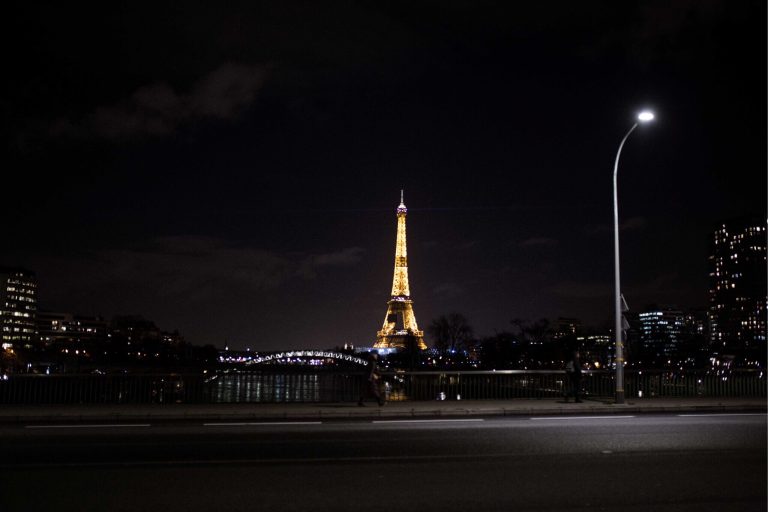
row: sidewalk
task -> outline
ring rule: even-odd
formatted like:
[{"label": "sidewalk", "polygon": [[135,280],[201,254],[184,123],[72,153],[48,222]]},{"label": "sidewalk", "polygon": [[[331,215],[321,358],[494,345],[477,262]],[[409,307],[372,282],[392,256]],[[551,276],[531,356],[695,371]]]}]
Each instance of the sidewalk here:
[{"label": "sidewalk", "polygon": [[137,422],[194,421],[243,421],[358,420],[406,418],[425,419],[495,416],[587,415],[670,413],[766,413],[766,398],[652,398],[628,400],[624,405],[613,404],[610,400],[586,400],[582,403],[566,403],[561,400],[549,399],[534,399],[466,401],[391,402],[381,407],[370,401],[363,408],[354,403],[236,404],[163,404],[131,405],[0,405],[0,424]]}]

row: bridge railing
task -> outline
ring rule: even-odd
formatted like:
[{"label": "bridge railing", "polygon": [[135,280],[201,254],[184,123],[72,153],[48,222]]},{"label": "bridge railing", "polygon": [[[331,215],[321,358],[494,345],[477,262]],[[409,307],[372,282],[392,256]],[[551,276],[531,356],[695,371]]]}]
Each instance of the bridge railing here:
[{"label": "bridge railing", "polygon": [[0,381],[0,404],[118,404],[127,403],[140,404],[147,403],[204,402],[207,394],[204,379],[197,375],[159,374],[117,374],[97,375],[61,374],[49,375],[27,374],[14,374]]},{"label": "bridge railing", "polygon": [[[500,371],[414,372],[397,372],[386,375],[390,400],[495,399],[538,399],[562,397],[568,386],[568,378],[564,371],[536,370],[507,370]],[[726,375],[706,372],[672,372],[659,370],[641,371],[627,370],[625,374],[625,396],[635,398],[674,397],[766,397],[766,378],[764,373],[759,371],[732,372]],[[581,391],[587,397],[612,397],[615,393],[615,377],[612,371],[587,371],[582,374]]]},{"label": "bridge railing", "polygon": [[[367,384],[364,371],[265,371],[249,370],[221,372],[214,375],[168,374],[143,375],[121,374],[93,375],[40,375],[16,374],[0,380],[0,404],[16,404],[225,403],[340,402],[353,402],[366,393]],[[568,385],[564,371],[542,371],[508,370],[502,371],[392,371],[383,374],[384,391],[390,401],[452,400],[551,399],[561,397]],[[675,372],[656,370],[627,370],[625,374],[625,397],[636,399],[662,397],[766,397],[766,375],[760,371],[734,371],[729,373],[695,372]],[[582,376],[582,390],[586,397],[612,397],[614,393],[614,374],[609,371],[587,371]]]}]

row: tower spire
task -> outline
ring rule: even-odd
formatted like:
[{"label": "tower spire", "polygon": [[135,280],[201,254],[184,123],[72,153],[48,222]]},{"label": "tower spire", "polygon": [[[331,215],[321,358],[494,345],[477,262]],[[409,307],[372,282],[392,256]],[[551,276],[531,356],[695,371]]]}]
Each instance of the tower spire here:
[{"label": "tower spire", "polygon": [[395,258],[394,273],[390,300],[382,329],[378,333],[374,348],[404,348],[409,349],[417,347],[422,350],[426,348],[423,338],[423,332],[418,329],[410,295],[408,275],[406,231],[406,223],[407,209],[404,203],[404,194],[401,188],[401,200],[397,210],[397,232]]}]

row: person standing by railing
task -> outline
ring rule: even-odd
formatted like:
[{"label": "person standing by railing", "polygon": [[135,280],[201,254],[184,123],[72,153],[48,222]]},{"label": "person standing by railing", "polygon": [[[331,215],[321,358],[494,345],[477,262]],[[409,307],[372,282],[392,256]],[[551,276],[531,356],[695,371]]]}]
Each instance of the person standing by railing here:
[{"label": "person standing by railing", "polygon": [[565,394],[565,402],[569,402],[569,397],[573,395],[575,403],[581,403],[580,395],[581,391],[581,383],[582,371],[579,354],[578,350],[571,350],[565,369],[567,377],[567,390]]},{"label": "person standing by railing", "polygon": [[[378,352],[374,351],[370,353],[368,361],[367,388],[367,392],[375,398],[379,406],[383,406],[385,402],[381,392],[381,372],[378,366]],[[365,386],[362,391],[358,402],[358,406],[364,406],[364,402],[366,391]]]}]

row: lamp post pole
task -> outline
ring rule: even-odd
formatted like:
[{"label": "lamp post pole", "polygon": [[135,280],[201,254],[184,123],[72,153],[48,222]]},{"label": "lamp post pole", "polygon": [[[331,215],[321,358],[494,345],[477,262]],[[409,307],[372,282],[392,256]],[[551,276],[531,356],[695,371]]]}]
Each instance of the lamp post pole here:
[{"label": "lamp post pole", "polygon": [[618,149],[615,161],[613,175],[613,199],[614,221],[614,261],[615,283],[615,400],[616,404],[624,404],[625,400],[624,387],[624,366],[623,343],[622,306],[620,281],[619,234],[617,178],[619,159],[623,147],[630,134],[636,129],[639,123],[653,120],[655,115],[646,111],[639,114],[638,119],[622,139]]}]

